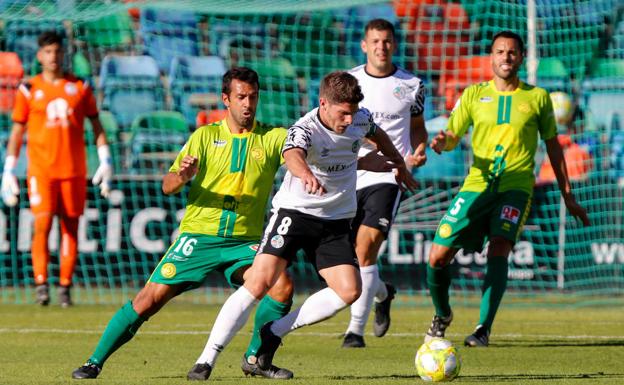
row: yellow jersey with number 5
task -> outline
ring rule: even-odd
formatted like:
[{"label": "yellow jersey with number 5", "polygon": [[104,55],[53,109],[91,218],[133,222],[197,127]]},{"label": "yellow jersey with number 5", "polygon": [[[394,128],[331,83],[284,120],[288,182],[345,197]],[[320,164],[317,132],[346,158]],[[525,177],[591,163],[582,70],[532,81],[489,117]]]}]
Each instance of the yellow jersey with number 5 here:
[{"label": "yellow jersey with number 5", "polygon": [[538,135],[544,141],[556,136],[556,124],[551,100],[546,90],[521,82],[516,90],[508,92],[498,91],[492,81],[475,84],[466,89],[454,108],[448,121],[448,129],[461,138],[473,125],[471,143],[474,159],[461,190],[474,192],[519,190],[532,193],[535,180],[534,173],[536,152],[538,145]]},{"label": "yellow jersey with number 5", "polygon": [[198,172],[191,184],[185,214],[180,225],[180,232],[196,233],[245,240],[260,240],[262,232],[266,208],[276,172],[283,162],[281,153],[287,134],[286,129],[272,127],[255,121],[252,131],[247,133],[232,134],[225,119],[219,122],[198,128],[191,136],[168,171],[177,173],[182,158],[187,154],[198,158]]}]

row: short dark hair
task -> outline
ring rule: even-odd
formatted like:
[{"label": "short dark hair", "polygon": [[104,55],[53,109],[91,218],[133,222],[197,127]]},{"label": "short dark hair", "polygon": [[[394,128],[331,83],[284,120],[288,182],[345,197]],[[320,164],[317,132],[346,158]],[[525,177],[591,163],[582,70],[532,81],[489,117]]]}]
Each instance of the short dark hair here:
[{"label": "short dark hair", "polygon": [[341,71],[334,71],[324,77],[320,85],[320,96],[326,98],[331,103],[346,103],[357,104],[363,100],[364,96],[356,78],[347,72]]},{"label": "short dark hair", "polygon": [[258,90],[260,86],[259,83],[259,78],[257,72],[249,68],[245,67],[233,67],[224,74],[222,82],[222,93],[229,95],[231,91],[231,84],[234,79],[257,86],[256,87]]},{"label": "short dark hair", "polygon": [[54,44],[57,44],[62,47],[63,45],[63,36],[56,31],[50,30],[52,31],[46,31],[40,34],[38,38],[38,47],[40,48]]},{"label": "short dark hair", "polygon": [[521,53],[524,54],[525,52],[524,47],[524,43],[521,37],[516,33],[508,30],[504,30],[495,34],[492,38],[490,45],[490,52],[492,52],[492,49],[495,42],[499,37],[514,39],[517,43],[519,47]]},{"label": "short dark hair", "polygon": [[394,25],[386,19],[377,18],[379,19],[374,19],[369,21],[366,25],[364,31],[364,38],[369,30],[387,31],[391,31],[393,38],[397,37],[396,36]]}]

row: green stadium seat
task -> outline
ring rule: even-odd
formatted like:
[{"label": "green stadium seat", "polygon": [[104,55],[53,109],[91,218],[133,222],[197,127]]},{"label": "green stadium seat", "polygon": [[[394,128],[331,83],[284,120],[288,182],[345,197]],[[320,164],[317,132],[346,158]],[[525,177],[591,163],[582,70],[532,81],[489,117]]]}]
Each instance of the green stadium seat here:
[{"label": "green stadium seat", "polygon": [[299,83],[297,78],[295,69],[291,63],[285,58],[276,57],[269,60],[258,61],[244,64],[257,71],[260,79],[260,99],[257,114],[257,119],[263,123],[286,126],[291,124],[301,117],[301,100],[299,90]]},{"label": "green stadium seat", "polygon": [[155,111],[137,116],[134,121],[131,128],[130,152],[130,172],[135,174],[156,173],[165,173],[188,138],[190,132],[186,121],[181,113],[173,111]]},{"label": "green stadium seat", "polygon": [[[120,144],[118,140],[119,131],[119,127],[113,115],[110,111],[99,111],[99,119],[105,131],[108,143],[110,148],[113,161],[113,169],[118,173],[121,169],[121,157]],[[89,176],[93,175],[99,165],[99,161],[92,126],[90,121],[87,117],[85,120],[85,143],[87,147],[87,167]]]},{"label": "green stadium seat", "polygon": [[75,40],[83,41],[88,47],[102,47],[104,48],[126,46],[131,45],[133,41],[133,35],[132,22],[127,12],[119,12],[121,13],[107,15],[95,20],[79,23],[75,26],[76,34]]},{"label": "green stadium seat", "polygon": [[537,74],[537,85],[550,91],[559,91],[572,92],[572,84],[569,71],[563,62],[559,58],[551,57],[549,58],[540,58],[538,63]]},{"label": "green stadium seat", "polygon": [[589,76],[583,83],[583,88],[585,92],[592,90],[616,90],[624,91],[624,59],[616,59],[603,58],[599,59],[595,59],[590,63]]}]

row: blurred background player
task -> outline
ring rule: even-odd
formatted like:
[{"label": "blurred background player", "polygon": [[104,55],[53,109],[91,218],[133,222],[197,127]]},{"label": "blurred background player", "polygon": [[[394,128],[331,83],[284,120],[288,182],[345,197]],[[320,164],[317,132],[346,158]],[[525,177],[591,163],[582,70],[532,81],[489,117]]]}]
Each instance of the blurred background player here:
[{"label": "blurred background player", "polygon": [[206,379],[210,376],[216,357],[243,326],[257,301],[263,298],[289,264],[294,260],[299,249],[304,249],[307,260],[313,264],[320,277],[327,283],[327,287],[309,296],[299,308],[276,321],[267,322],[261,331],[262,344],[257,353],[257,365],[265,371],[272,366],[272,358],[284,335],[298,328],[328,319],[357,299],[360,295],[361,285],[358,264],[350,234],[350,222],[357,209],[355,190],[357,176],[356,169],[360,164],[357,155],[362,140],[367,137],[374,141],[397,169],[399,182],[413,190],[415,182],[407,170],[402,157],[383,130],[378,130],[368,111],[357,106],[363,97],[357,80],[347,72],[337,71],[324,76],[320,86],[320,106],[309,112],[289,128],[288,137],[282,151],[288,171],[272,202],[273,215],[265,227],[263,239],[249,276],[244,285],[228,298],[218,314],[205,349],[189,373],[189,378]]},{"label": "blurred background player", "polygon": [[556,127],[551,100],[546,90],[521,82],[517,74],[524,57],[524,45],[519,35],[505,30],[493,36],[490,57],[495,79],[474,85],[466,89],[452,111],[446,131],[441,131],[431,142],[430,147],[438,153],[452,150],[472,124],[472,147],[475,159],[461,189],[438,226],[430,253],[427,268],[427,282],[435,309],[432,323],[425,337],[425,341],[435,337],[443,337],[453,318],[448,293],[451,281],[451,261],[460,247],[469,252],[481,250],[485,239],[489,240],[486,271],[483,283],[479,322],[474,332],[464,340],[466,347],[488,346],[490,332],[498,307],[505,291],[508,277],[508,256],[518,238],[529,212],[534,183],[535,155],[539,136],[545,143],[566,206],[572,215],[581,219],[584,225],[590,224],[585,209],[577,203],[572,193],[561,148],[556,136]]},{"label": "blurred background player", "polygon": [[[427,134],[423,117],[425,94],[423,82],[412,74],[392,63],[392,58],[397,46],[394,27],[389,21],[382,19],[374,19],[366,24],[360,47],[367,57],[367,63],[349,71],[358,81],[364,95],[360,106],[369,110],[376,124],[386,132],[409,166],[422,166],[426,160],[425,150],[427,142]],[[364,332],[374,298],[375,304],[374,335],[381,338],[388,330],[390,323],[390,305],[396,291],[393,285],[384,282],[380,279],[377,263],[378,252],[382,243],[387,236],[400,202],[401,193],[393,171],[381,173],[358,169],[357,190],[358,208],[352,226],[362,282],[362,295],[351,307],[351,319],[344,338],[342,347],[365,347]],[[358,155],[362,157],[377,149],[370,144],[364,143]]]},{"label": "blurred background player", "polygon": [[[94,352],[84,365],[73,372],[72,377],[76,379],[96,378],[110,355],[133,338],[142,324],[159,311],[173,297],[200,286],[212,271],[222,272],[230,285],[237,287],[243,284],[254,258],[262,232],[266,203],[272,190],[275,174],[283,161],[281,150],[286,138],[286,130],[259,123],[255,119],[259,96],[259,81],[257,73],[249,68],[236,67],[223,74],[222,100],[227,109],[226,119],[198,128],[183,147],[162,183],[162,189],[165,194],[176,194],[192,179],[185,214],[180,224],[180,233],[153,272],[144,288],[118,311],[109,322]],[[248,362],[248,357],[256,352],[260,344],[258,333],[260,326],[285,314],[290,310],[293,290],[290,278],[283,272],[258,309],[251,343],[243,358],[242,369],[244,373],[272,378],[292,378],[293,372],[273,366],[260,371],[255,364]],[[199,376],[189,375],[189,379],[203,379]]]},{"label": "blurred background player", "polygon": [[[549,93],[553,104],[554,114],[558,133],[557,138],[562,149],[567,169],[568,178],[573,181],[586,179],[593,166],[592,156],[588,150],[583,146],[574,141],[573,135],[580,133],[573,129],[574,125],[573,118],[576,108],[568,94],[560,91]],[[549,158],[547,156],[543,161],[540,167],[537,183],[548,183],[556,181],[556,176]]]},{"label": "blurred background player", "polygon": [[63,71],[63,54],[62,37],[55,32],[45,32],[38,37],[39,48],[36,56],[41,65],[42,73],[19,85],[12,117],[13,125],[8,143],[1,189],[4,202],[10,207],[18,203],[19,187],[14,171],[24,133],[28,134],[27,149],[28,160],[27,179],[30,208],[34,218],[34,231],[31,250],[33,270],[36,287],[36,301],[43,306],[49,304],[48,267],[49,259],[48,240],[54,216],[59,215],[61,232],[60,251],[60,273],[58,293],[61,306],[66,307],[71,305],[70,289],[77,260],[77,238],[79,219],[84,209],[86,197],[86,186],[85,179],[87,174],[84,126],[85,117],[89,119],[93,128],[100,164],[93,178],[93,184],[99,184],[101,193],[104,197],[108,196],[112,171],[111,155],[104,131],[100,123],[95,99],[92,90],[87,82]]}]

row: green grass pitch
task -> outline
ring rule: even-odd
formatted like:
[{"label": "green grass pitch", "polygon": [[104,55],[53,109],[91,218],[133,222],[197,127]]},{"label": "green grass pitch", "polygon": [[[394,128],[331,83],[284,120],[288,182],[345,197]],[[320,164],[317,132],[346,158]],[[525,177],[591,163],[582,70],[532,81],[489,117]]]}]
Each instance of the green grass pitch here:
[{"label": "green grass pitch", "polygon": [[[471,332],[478,315],[478,308],[455,306],[455,321],[448,331],[447,337],[460,348],[463,368],[456,383],[476,384],[624,384],[624,310],[620,307],[546,307],[508,306],[502,305],[488,349],[468,349],[461,346],[464,337]],[[423,383],[416,374],[414,358],[432,314],[430,307],[394,307],[391,330],[384,338],[375,338],[372,333],[366,336],[367,347],[363,349],[341,349],[341,335],[347,324],[348,310],[325,322],[293,332],[285,339],[273,362],[296,372],[291,384],[407,384]],[[40,308],[32,305],[0,305],[0,384],[76,384],[70,373],[88,358],[116,306],[76,306],[67,310],[58,307]],[[137,336],[109,359],[98,380],[86,383],[107,384],[187,384],[185,376],[204,346],[218,307],[173,302],[143,326]],[[250,335],[251,319],[221,356],[209,381],[220,384],[250,384],[268,380],[244,377],[240,369],[240,360]]]}]

